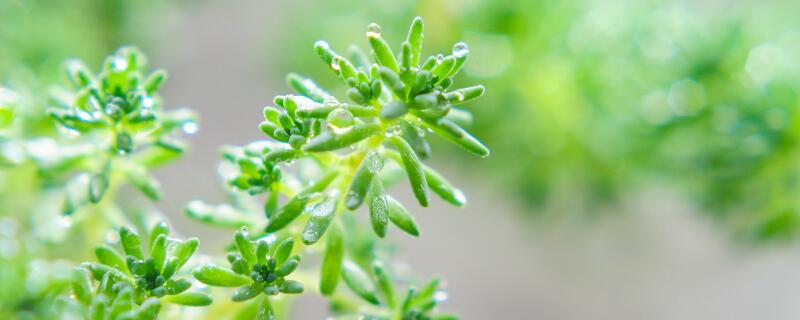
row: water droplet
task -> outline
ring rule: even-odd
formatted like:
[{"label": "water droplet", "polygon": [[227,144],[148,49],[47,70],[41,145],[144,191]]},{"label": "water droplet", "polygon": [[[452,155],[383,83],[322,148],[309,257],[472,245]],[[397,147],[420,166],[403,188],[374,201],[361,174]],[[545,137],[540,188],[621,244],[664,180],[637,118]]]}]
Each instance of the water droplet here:
[{"label": "water droplet", "polygon": [[367,30],[367,34],[366,32],[367,37],[381,37],[381,29],[379,25],[375,23],[372,23],[368,25]]},{"label": "water droplet", "polygon": [[294,101],[297,106],[296,111],[299,110],[311,110],[317,108],[321,106],[322,105],[304,96],[291,96],[290,98]]},{"label": "water droplet", "polygon": [[112,64],[113,64],[114,69],[118,70],[119,71],[124,71],[126,70],[128,66],[128,62],[125,59],[121,58],[115,58]]},{"label": "water droplet", "polygon": [[395,125],[390,127],[386,130],[385,137],[388,138],[389,138],[393,136],[398,136],[402,134],[402,129],[399,125]]},{"label": "water droplet", "polygon": [[73,221],[72,221],[72,217],[63,215],[59,217],[58,222],[57,222],[59,226],[63,228],[67,228],[71,226]]},{"label": "water droplet", "polygon": [[388,206],[387,201],[385,196],[379,196],[374,199],[371,204],[371,209],[374,210],[380,214],[378,215],[384,216],[388,214],[387,212]]},{"label": "water droplet", "polygon": [[186,134],[191,135],[195,134],[198,130],[198,126],[196,122],[191,121],[183,124],[182,129]]},{"label": "water droplet", "polygon": [[452,49],[452,53],[456,58],[460,58],[464,57],[469,54],[469,48],[466,44],[462,42],[459,42],[454,45]]},{"label": "water droplet", "polygon": [[207,285],[199,281],[195,280],[193,280],[192,283],[192,288],[193,288],[201,290],[207,288]]},{"label": "water droplet", "polygon": [[459,90],[457,91],[454,92],[454,93],[456,97],[459,102],[463,102],[465,98],[464,92]]},{"label": "water droplet", "polygon": [[328,114],[327,120],[329,125],[334,129],[341,129],[353,127],[352,126],[354,122],[354,117],[351,112],[343,108],[336,108]]},{"label": "water droplet", "polygon": [[[123,117],[123,112],[121,108],[121,107],[116,104],[112,103],[110,103],[106,105],[104,109],[104,113],[106,114],[116,121]],[[95,115],[96,118],[100,115]]]},{"label": "water droplet", "polygon": [[356,192],[352,191],[348,191],[346,195],[346,200],[345,198],[346,206],[349,208],[354,207],[362,201],[361,197]]},{"label": "water droplet", "polygon": [[342,128],[331,125],[329,125],[329,128],[335,133],[333,134],[340,135],[346,133],[352,130],[352,126]]},{"label": "water droplet", "polygon": [[438,65],[438,64],[442,63],[442,62],[444,58],[445,57],[441,54],[438,54],[436,57],[435,63]]},{"label": "water droplet", "polygon": [[433,300],[439,303],[445,302],[448,298],[448,295],[446,291],[440,290],[438,291],[436,291],[433,296]]},{"label": "water droplet", "polygon": [[141,102],[144,107],[149,109],[153,107],[154,103],[153,99],[151,97],[147,96],[143,96]]},{"label": "water droplet", "polygon": [[337,71],[337,72],[341,70],[339,59],[339,57],[337,56],[332,59],[331,65],[330,65],[333,70]]},{"label": "water droplet", "polygon": [[118,232],[107,232],[104,238],[105,242],[109,244],[117,244],[119,241],[120,240]]},{"label": "water droplet", "polygon": [[367,169],[370,173],[374,174],[378,174],[383,168],[384,166],[384,162],[383,158],[379,157],[369,157],[370,161],[365,165],[367,165]]},{"label": "water droplet", "polygon": [[75,114],[81,121],[88,122],[93,122],[95,119],[94,115],[91,113],[84,111],[80,110],[76,110]]},{"label": "water droplet", "polygon": [[455,189],[453,192],[453,197],[456,201],[457,202],[462,204],[466,204],[467,200],[466,196],[463,191],[462,191],[459,189]]},{"label": "water droplet", "polygon": [[66,127],[62,125],[59,125],[58,127],[59,131],[65,133],[70,136],[76,137],[80,136],[80,132],[73,128]]},{"label": "water droplet", "polygon": [[318,47],[326,50],[330,49],[330,47],[328,43],[324,41],[320,40],[321,41],[317,41],[314,45],[314,47]]}]

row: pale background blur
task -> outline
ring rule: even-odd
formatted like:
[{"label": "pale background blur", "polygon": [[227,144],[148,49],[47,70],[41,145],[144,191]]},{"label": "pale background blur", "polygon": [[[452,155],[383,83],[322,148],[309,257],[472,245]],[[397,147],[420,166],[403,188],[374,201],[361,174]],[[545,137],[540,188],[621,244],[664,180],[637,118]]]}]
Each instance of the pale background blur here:
[{"label": "pale background blur", "polygon": [[[392,237],[403,245],[399,259],[408,262],[420,276],[443,275],[447,280],[450,296],[443,308],[456,311],[466,319],[797,319],[800,315],[800,251],[785,245],[752,245],[736,241],[693,206],[669,189],[651,187],[623,197],[619,206],[593,208],[600,213],[589,218],[567,214],[569,203],[543,208],[536,218],[522,213],[528,208],[519,204],[503,188],[483,185],[481,176],[435,156],[433,162],[470,196],[470,204],[464,209],[454,209],[437,201],[428,209],[412,208],[422,228],[422,236],[415,240],[396,233]],[[200,131],[191,140],[192,150],[184,159],[157,172],[165,187],[165,202],[157,204],[185,234],[202,232],[206,251],[221,246],[228,233],[207,227],[182,217],[183,206],[192,199],[223,200],[215,174],[219,147],[224,144],[242,144],[262,137],[257,128],[263,106],[269,104],[274,95],[287,92],[280,69],[268,62],[284,57],[276,36],[296,31],[281,25],[305,4],[286,1],[210,1],[164,13],[157,21],[159,28],[149,53],[154,65],[168,69],[171,77],[163,92],[168,106],[191,106],[202,116]],[[322,300],[307,296],[298,306],[295,319],[323,319],[326,311]],[[302,59],[318,63],[307,42],[308,51],[292,53]],[[403,187],[395,189],[404,197],[405,203],[413,203]],[[520,155],[496,153],[492,157],[512,157]]]}]

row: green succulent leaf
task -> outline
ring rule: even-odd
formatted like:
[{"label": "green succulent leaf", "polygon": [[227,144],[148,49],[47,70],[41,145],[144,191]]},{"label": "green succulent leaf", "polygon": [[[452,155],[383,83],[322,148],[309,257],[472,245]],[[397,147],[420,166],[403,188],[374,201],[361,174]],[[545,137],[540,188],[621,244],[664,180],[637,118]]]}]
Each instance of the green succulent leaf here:
[{"label": "green succulent leaf", "polygon": [[302,240],[304,244],[309,245],[316,243],[325,233],[333,220],[339,200],[337,197],[328,197],[313,205],[309,210],[310,216],[305,226],[302,236]]},{"label": "green succulent leaf", "polygon": [[235,290],[232,296],[232,301],[236,302],[240,302],[252,299],[259,295],[262,291],[261,287],[255,283],[251,283],[253,284],[242,286]]},{"label": "green succulent leaf", "polygon": [[166,296],[160,300],[164,302],[186,306],[193,306],[197,307],[208,306],[213,302],[211,297],[207,294],[196,292],[189,292],[176,295]]},{"label": "green succulent leaf", "polygon": [[378,179],[373,179],[368,196],[368,204],[370,215],[370,222],[373,230],[378,237],[384,238],[386,235],[389,217],[388,210],[389,212],[387,199],[388,195],[385,194],[382,182]]},{"label": "green succulent leaf", "polygon": [[419,236],[419,230],[416,221],[402,204],[390,196],[386,196],[388,216],[389,220],[396,226],[405,232],[413,236]]},{"label": "green succulent leaf", "polygon": [[375,151],[371,151],[363,158],[352,179],[349,189],[345,197],[345,204],[348,209],[353,210],[357,209],[364,201],[371,185],[373,177],[379,173],[383,169],[384,161],[382,157]]},{"label": "green succulent leaf", "polygon": [[427,181],[424,174],[423,165],[412,148],[402,137],[397,136],[393,136],[390,138],[400,154],[404,166],[407,174],[414,194],[420,205],[424,207],[428,205],[430,198],[430,193]]},{"label": "green succulent leaf", "polygon": [[211,264],[207,264],[197,268],[192,271],[194,278],[203,283],[211,286],[230,287],[234,287],[246,285],[252,282],[250,278],[236,273],[228,269],[220,267]]},{"label": "green succulent leaf", "polygon": [[320,152],[337,150],[351,145],[381,132],[381,128],[378,124],[370,123],[366,123],[362,124],[356,124],[347,133],[337,134],[331,131],[327,131],[309,140],[302,148],[304,151],[311,152]]},{"label": "green succulent leaf", "polygon": [[344,243],[343,243],[341,227],[334,223],[327,235],[325,251],[321,265],[320,278],[320,292],[324,295],[328,296],[332,295],[338,285],[344,254]]},{"label": "green succulent leaf", "polygon": [[342,268],[342,277],[346,285],[355,293],[360,297],[371,304],[378,305],[380,303],[375,290],[375,285],[366,272],[358,265],[350,261],[344,261]]}]

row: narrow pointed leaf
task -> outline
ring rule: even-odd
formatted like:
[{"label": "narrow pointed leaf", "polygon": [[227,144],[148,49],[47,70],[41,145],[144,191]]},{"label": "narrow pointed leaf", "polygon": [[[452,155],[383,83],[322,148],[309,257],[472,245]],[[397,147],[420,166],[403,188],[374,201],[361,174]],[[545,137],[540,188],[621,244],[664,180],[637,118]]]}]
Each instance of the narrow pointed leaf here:
[{"label": "narrow pointed leaf", "polygon": [[192,200],[187,206],[184,212],[190,218],[217,226],[233,228],[238,228],[244,226],[249,226],[253,224],[252,218],[245,215],[235,209],[231,206],[227,204],[216,205],[216,206],[207,204],[199,200]]},{"label": "narrow pointed leaf", "polygon": [[455,105],[465,103],[471,101],[480,97],[484,94],[485,88],[481,85],[476,85],[451,91],[446,94],[446,98],[451,105]]},{"label": "narrow pointed leaf", "polygon": [[388,216],[392,223],[405,232],[413,236],[419,236],[419,231],[418,226],[414,218],[410,214],[404,206],[392,197],[387,195],[386,198],[387,200]]},{"label": "narrow pointed leaf", "polygon": [[409,144],[401,137],[397,136],[392,136],[390,139],[398,150],[402,159],[404,167],[409,178],[413,193],[421,206],[425,207],[429,204],[430,194],[421,161]]},{"label": "narrow pointed leaf", "polygon": [[364,201],[371,184],[372,178],[383,169],[384,161],[382,157],[375,151],[372,151],[366,154],[356,171],[351,182],[349,189],[345,197],[345,204],[348,209],[353,210],[357,209]]},{"label": "narrow pointed leaf", "polygon": [[148,197],[153,200],[160,200],[162,192],[160,183],[151,175],[146,168],[130,161],[128,165],[124,166],[124,171],[128,181]]},{"label": "narrow pointed leaf", "polygon": [[95,254],[99,262],[106,265],[117,269],[121,271],[127,271],[127,266],[126,259],[121,255],[111,248],[105,245],[101,245],[95,248]]},{"label": "narrow pointed leaf", "polygon": [[292,198],[271,217],[265,231],[267,233],[271,233],[282,229],[296,219],[304,210],[308,202],[311,198],[311,194],[299,194]]},{"label": "narrow pointed leaf", "polygon": [[392,282],[383,265],[380,262],[376,261],[373,264],[373,269],[378,281],[378,286],[385,300],[387,305],[391,308],[393,308],[395,303],[394,290]]},{"label": "narrow pointed leaf", "polygon": [[158,299],[154,298],[149,298],[142,303],[136,315],[136,320],[152,320],[156,319],[160,311],[161,307],[161,303]]},{"label": "narrow pointed leaf", "polygon": [[430,146],[425,137],[420,134],[418,128],[409,122],[402,119],[399,123],[402,132],[402,136],[411,147],[420,159],[425,159],[429,157],[431,153]]},{"label": "narrow pointed leaf", "polygon": [[172,254],[176,260],[177,263],[176,270],[181,268],[189,259],[194,253],[197,249],[199,245],[199,240],[196,238],[190,238],[181,243],[177,244],[172,251]]},{"label": "narrow pointed leaf", "polygon": [[441,175],[430,167],[424,166],[426,179],[431,189],[445,201],[459,207],[464,206],[467,202],[466,196],[464,194],[461,190],[454,187]]},{"label": "narrow pointed leaf", "polygon": [[186,306],[197,306],[197,307],[210,305],[213,302],[211,297],[207,294],[196,292],[188,292],[177,295],[171,295],[161,298],[161,301],[169,303],[181,305]]},{"label": "narrow pointed leaf", "polygon": [[163,234],[165,236],[169,234],[169,227],[166,222],[162,221],[161,221],[157,223],[150,229],[149,240],[149,247],[151,247],[152,249],[153,244],[158,237],[158,236]]},{"label": "narrow pointed leaf", "polygon": [[294,247],[294,239],[291,237],[289,237],[283,241],[276,247],[272,257],[276,260],[276,263],[279,267],[289,257]]},{"label": "narrow pointed leaf", "polygon": [[323,102],[332,96],[324,90],[319,87],[312,79],[306,78],[294,73],[287,74],[287,82],[292,89],[301,94],[308,97],[313,100],[319,103]]},{"label": "narrow pointed leaf", "polygon": [[368,204],[370,215],[370,222],[373,230],[379,238],[384,238],[386,235],[387,227],[389,218],[388,217],[388,212],[387,196],[384,192],[384,188],[380,179],[373,179],[368,195]]},{"label": "narrow pointed leaf", "polygon": [[378,25],[373,23],[369,25],[367,34],[370,45],[374,52],[379,64],[388,68],[396,72],[400,71],[399,70],[397,62],[388,43],[382,38],[380,28]]},{"label": "narrow pointed leaf", "polygon": [[126,227],[121,227],[119,230],[120,241],[124,250],[126,254],[134,257],[140,260],[144,258],[142,251],[141,244],[141,240],[139,236]]},{"label": "narrow pointed leaf", "polygon": [[93,294],[91,284],[91,272],[84,268],[78,267],[73,270],[72,290],[76,299],[85,305],[89,305],[91,303]]},{"label": "narrow pointed leaf", "polygon": [[422,50],[423,41],[424,37],[423,33],[424,25],[422,18],[416,16],[413,20],[408,33],[406,41],[410,44],[411,54],[411,63],[414,67],[419,63]]},{"label": "narrow pointed leaf", "polygon": [[161,271],[166,260],[167,242],[167,238],[165,234],[160,234],[156,239],[151,247],[150,254],[151,258],[152,258],[157,271]]},{"label": "narrow pointed leaf", "polygon": [[324,234],[333,220],[339,200],[338,197],[329,197],[315,204],[309,209],[310,213],[310,217],[305,226],[302,236],[302,240],[304,244],[309,245],[316,243]]},{"label": "narrow pointed leaf", "polygon": [[251,240],[249,240],[246,232],[242,230],[238,230],[234,236],[235,244],[242,256],[248,264],[252,265],[257,263],[256,253],[256,249]]},{"label": "narrow pointed leaf", "polygon": [[297,267],[298,266],[301,259],[299,255],[297,255],[288,259],[283,263],[281,264],[279,269],[277,271],[276,269],[276,274],[280,277],[284,277],[292,273]]},{"label": "narrow pointed leaf", "polygon": [[303,284],[299,282],[294,280],[285,280],[281,285],[279,289],[281,293],[292,294],[298,294],[303,292],[304,290]]},{"label": "narrow pointed leaf", "polygon": [[354,263],[349,261],[343,263],[342,272],[342,277],[344,280],[346,285],[355,293],[366,301],[375,305],[380,304],[375,289],[375,285],[372,281],[369,276],[361,267]]},{"label": "narrow pointed leaf", "polygon": [[431,129],[438,135],[463,148],[466,150],[482,157],[487,157],[490,153],[489,149],[482,143],[454,123],[444,119],[437,121],[424,120],[430,129]]},{"label": "narrow pointed leaf", "polygon": [[234,291],[232,297],[232,301],[237,302],[245,301],[253,298],[259,295],[262,291],[260,287],[256,283],[252,283],[252,284],[240,287]]},{"label": "narrow pointed leaf", "polygon": [[347,147],[351,145],[381,132],[379,124],[369,123],[360,124],[354,125],[350,131],[337,135],[331,131],[327,131],[309,140],[302,148],[304,151],[313,152],[331,151]]},{"label": "narrow pointed leaf", "polygon": [[320,292],[326,296],[330,296],[335,290],[339,281],[339,277],[341,270],[342,263],[344,252],[344,246],[340,226],[334,224],[328,233],[326,241],[326,246],[321,265],[320,278]]}]

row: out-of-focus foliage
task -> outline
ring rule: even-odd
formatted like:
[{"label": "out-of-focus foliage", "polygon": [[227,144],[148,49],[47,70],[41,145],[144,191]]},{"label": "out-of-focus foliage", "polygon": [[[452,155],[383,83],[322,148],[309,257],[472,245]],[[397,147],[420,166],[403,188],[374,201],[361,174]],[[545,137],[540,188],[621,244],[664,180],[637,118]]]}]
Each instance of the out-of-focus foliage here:
[{"label": "out-of-focus foliage", "polygon": [[[60,313],[57,306],[65,304],[59,298],[70,286],[72,265],[90,255],[89,244],[105,239],[107,227],[128,223],[138,224],[147,220],[145,215],[125,213],[114,200],[101,200],[115,197],[122,174],[118,167],[106,172],[115,176],[106,180],[95,174],[110,169],[111,158],[99,155],[109,153],[110,141],[99,130],[85,131],[83,136],[71,136],[57,126],[46,110],[52,108],[62,115],[76,116],[77,105],[75,97],[90,91],[106,97],[94,102],[102,102],[102,109],[82,109],[83,121],[105,114],[106,98],[111,99],[115,92],[103,92],[94,74],[90,74],[90,83],[73,84],[64,89],[50,89],[51,84],[69,84],[65,62],[67,58],[82,57],[90,61],[93,69],[100,64],[102,56],[121,44],[139,40],[140,32],[152,28],[152,24],[142,25],[141,14],[166,6],[154,5],[153,1],[16,1],[0,1],[0,209],[0,284],[0,318],[21,319],[68,318],[69,313]],[[96,204],[81,207],[67,206],[69,199],[91,199]],[[139,156],[136,160],[122,158],[114,167],[124,163],[146,165]],[[137,130],[136,137],[143,138],[149,134]],[[73,215],[63,215],[65,208],[69,211]],[[114,76],[119,79],[127,77],[119,74]]]},{"label": "out-of-focus foliage", "polygon": [[[472,60],[462,74],[466,79],[483,81],[494,89],[483,103],[473,108],[479,133],[494,149],[492,177],[533,206],[544,206],[562,211],[591,212],[647,185],[666,183],[704,206],[706,211],[727,222],[744,235],[757,238],[788,237],[800,231],[800,207],[797,184],[798,94],[800,87],[800,24],[793,13],[800,7],[795,1],[745,2],[470,0],[466,1],[437,0],[431,1],[329,1],[316,10],[301,10],[302,3],[286,23],[303,23],[292,30],[329,30],[326,39],[342,35],[331,30],[355,28],[369,18],[394,27],[408,16],[420,14],[439,30],[425,39],[435,50],[460,39],[471,44]],[[298,50],[281,50],[294,53],[283,61],[294,70],[310,72]],[[291,46],[315,41],[319,34],[293,32]],[[389,33],[387,39],[397,39],[402,35]]]}]

